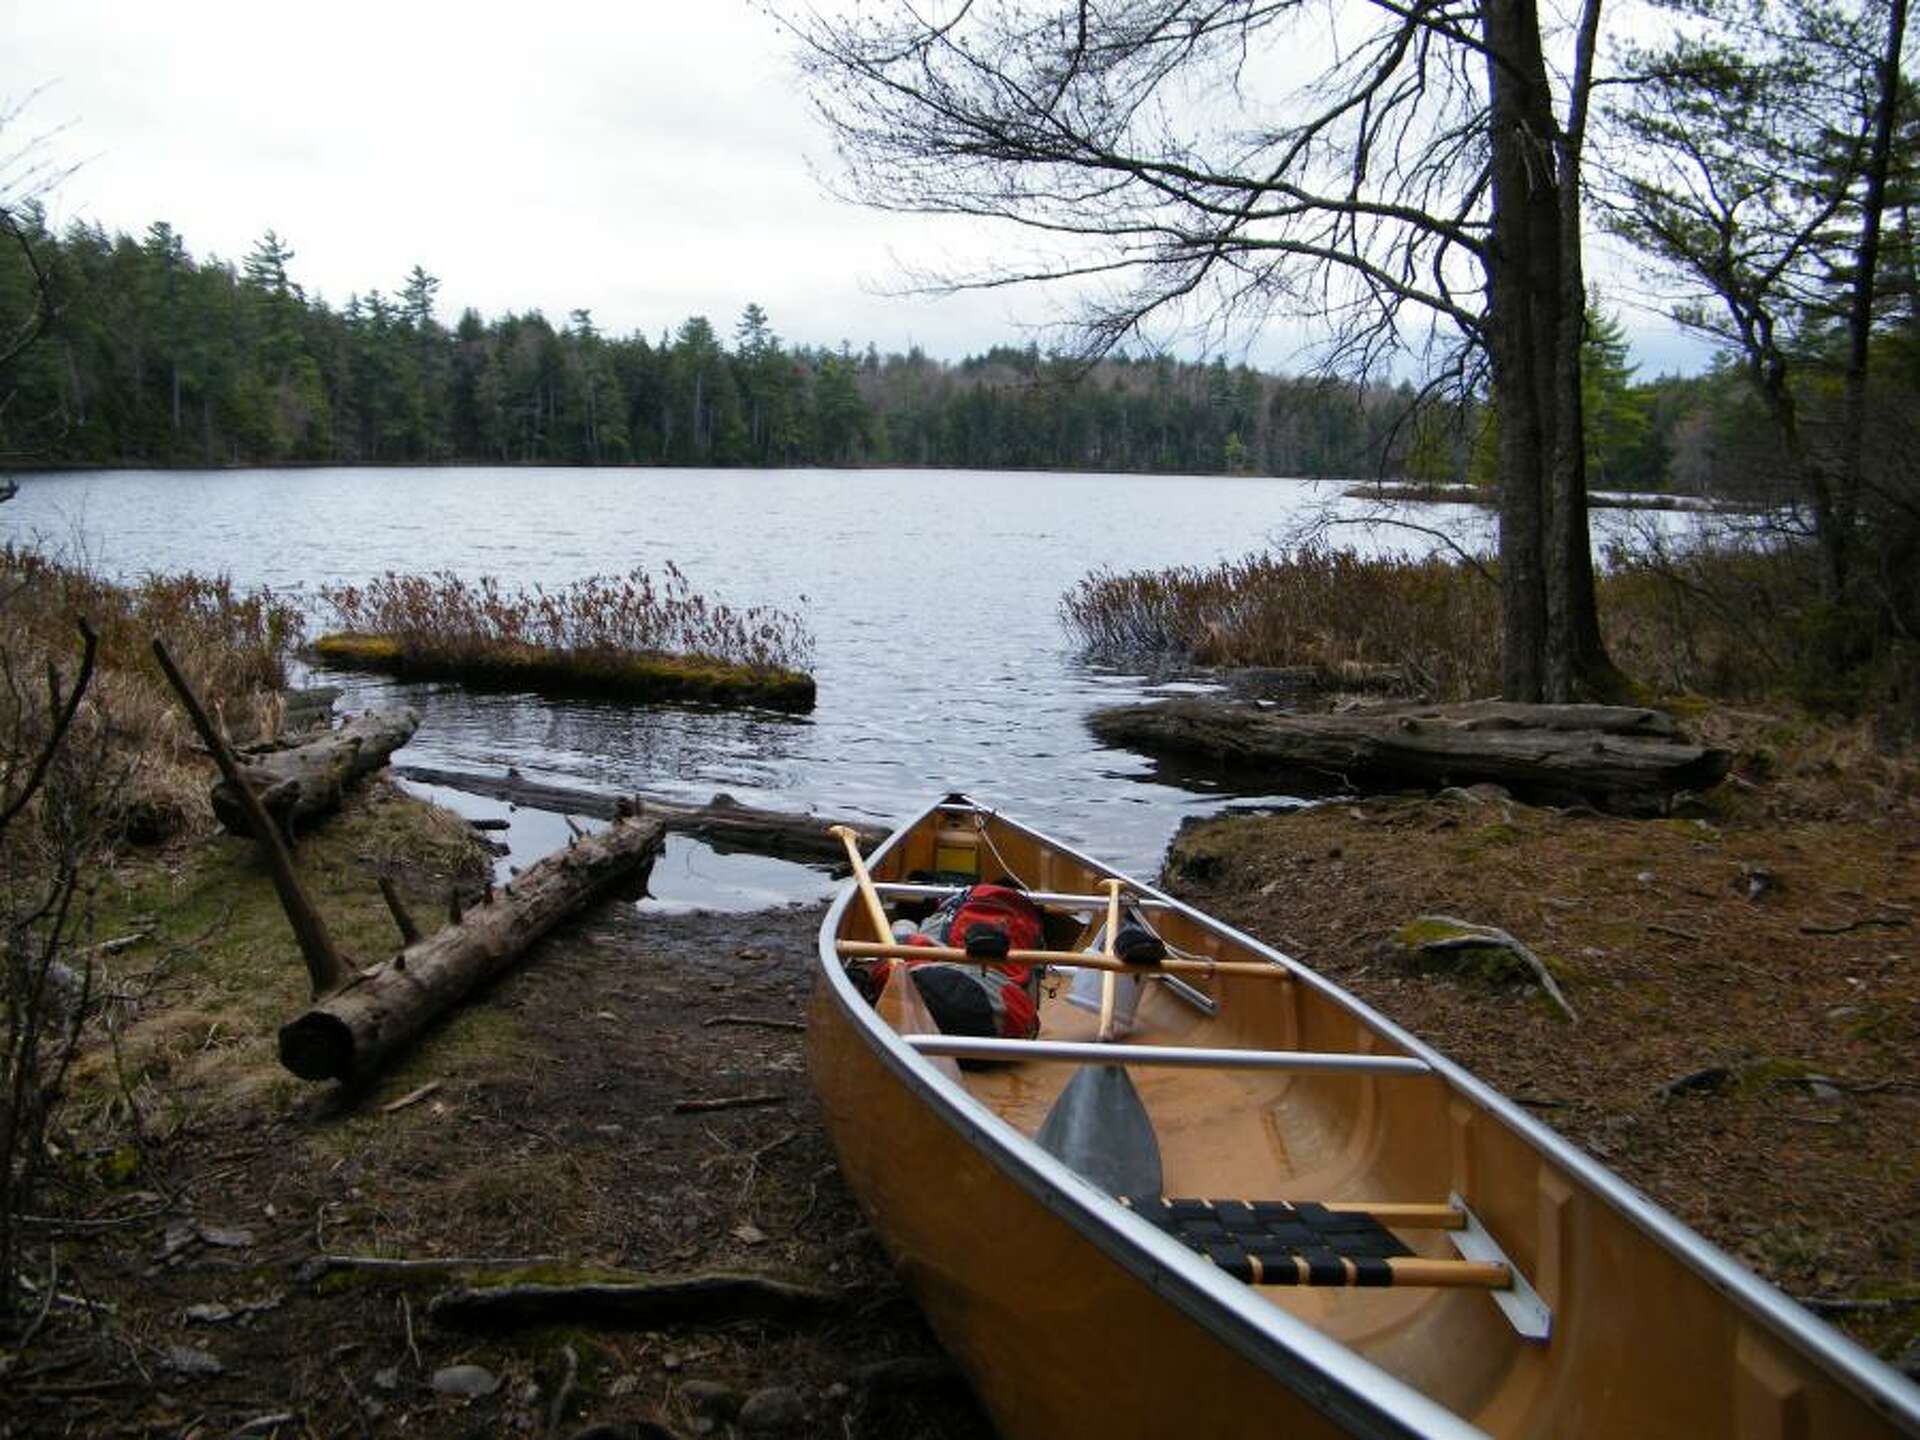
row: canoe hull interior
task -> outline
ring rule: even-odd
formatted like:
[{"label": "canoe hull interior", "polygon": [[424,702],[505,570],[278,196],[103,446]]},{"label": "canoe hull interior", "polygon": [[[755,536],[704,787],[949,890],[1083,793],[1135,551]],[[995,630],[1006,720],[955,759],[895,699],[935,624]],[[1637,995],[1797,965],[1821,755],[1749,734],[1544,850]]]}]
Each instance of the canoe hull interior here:
[{"label": "canoe hull interior", "polygon": [[[1390,1288],[1246,1285],[1102,1196],[1030,1142],[1074,1066],[1028,1062],[960,1071],[912,1052],[842,974],[836,942],[875,938],[859,899],[843,893],[826,919],[808,1025],[811,1074],[849,1181],[932,1323],[1007,1437],[1199,1435],[1809,1436],[1920,1433],[1920,1392],[1756,1280],[1580,1154],[1327,981],[1138,884],[1149,920],[1181,957],[1214,962],[1267,961],[1257,974],[1184,972],[1217,1006],[1211,1015],[1155,982],[1145,985],[1128,1044],[1421,1057],[1433,1068],[1413,1075],[1130,1067],[1161,1147],[1167,1195],[1234,1200],[1424,1203],[1460,1196],[1553,1313],[1549,1339],[1523,1339],[1485,1289],[1395,1285]],[[997,815],[934,808],[876,852],[872,873],[883,884],[950,870],[973,826],[981,878],[1008,873],[1033,890],[1090,895],[1111,871]],[[1043,1038],[1091,1039],[1094,1018],[1068,1001],[1064,982],[1042,1005]],[[1416,1256],[1452,1262],[1456,1253],[1444,1230],[1396,1230]]]}]

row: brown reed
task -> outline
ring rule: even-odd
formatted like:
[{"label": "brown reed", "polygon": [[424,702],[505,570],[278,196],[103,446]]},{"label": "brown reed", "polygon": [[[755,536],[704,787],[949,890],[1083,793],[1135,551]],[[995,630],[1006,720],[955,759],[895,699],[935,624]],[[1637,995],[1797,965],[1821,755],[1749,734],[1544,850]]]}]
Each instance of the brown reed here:
[{"label": "brown reed", "polygon": [[805,671],[812,660],[813,639],[800,618],[770,607],[735,608],[694,593],[685,575],[670,562],[660,583],[637,567],[623,576],[592,576],[559,588],[506,589],[492,576],[469,581],[447,570],[421,576],[388,572],[363,586],[325,586],[320,594],[344,630],[389,638],[410,653],[449,662],[482,661],[502,650],[540,650],[588,663],[641,655],[707,659],[756,671]]}]

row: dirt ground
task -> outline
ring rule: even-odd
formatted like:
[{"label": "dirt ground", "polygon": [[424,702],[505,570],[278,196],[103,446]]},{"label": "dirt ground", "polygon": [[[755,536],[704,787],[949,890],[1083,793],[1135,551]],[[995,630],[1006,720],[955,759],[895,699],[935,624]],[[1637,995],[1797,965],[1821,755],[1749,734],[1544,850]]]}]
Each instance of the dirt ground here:
[{"label": "dirt ground", "polygon": [[[0,1347],[0,1435],[818,1435],[974,1440],[992,1431],[945,1363],[844,1190],[806,1081],[799,1027],[818,910],[668,917],[610,901],[568,926],[359,1096],[293,1080],[274,1061],[273,1031],[305,1005],[305,978],[270,889],[243,842],[223,839],[127,862],[95,899],[101,955],[112,1021],[73,1073],[60,1171],[30,1229],[34,1272],[56,1295],[26,1346]],[[1657,822],[1522,806],[1490,790],[1336,803],[1292,815],[1225,818],[1184,831],[1168,864],[1171,887],[1320,969],[1501,1088],[1763,1275],[1891,1359],[1913,1367],[1920,1342],[1920,863],[1920,809],[1909,773],[1835,751],[1785,760],[1748,735],[1734,780],[1707,800]],[[447,1329],[428,1314],[435,1295],[462,1282],[713,1274],[769,1275],[829,1292],[823,1311],[800,1323],[742,1319],[625,1329],[576,1322],[490,1335]],[[373,878],[390,875],[423,918],[479,884],[487,863],[463,824],[381,786],[299,846],[299,861],[345,949],[372,958],[395,945]],[[1387,942],[1395,927],[1431,911],[1504,927],[1555,968],[1580,1018],[1570,1025],[1532,987],[1412,967]],[[446,1263],[401,1275],[314,1267],[316,1256],[379,1256]]]},{"label": "dirt ground", "polygon": [[[1908,1371],[1920,1370],[1920,900],[1920,812],[1909,768],[1861,753],[1804,745],[1786,761],[1751,729],[1731,738],[1742,760],[1728,785],[1669,819],[1636,820],[1516,804],[1491,788],[1325,805],[1286,816],[1228,818],[1188,827],[1171,850],[1168,883],[1186,898],[1313,966],[1515,1099],[1765,1278]],[[1433,971],[1392,942],[1400,927],[1431,913],[1504,928],[1547,962],[1578,1015],[1570,1024],[1532,983]]]},{"label": "dirt ground", "polygon": [[[299,1009],[300,970],[253,891],[265,884],[240,842],[219,840],[197,854],[126,874],[111,927],[148,920],[152,938],[113,957],[125,988],[163,972],[122,1026],[120,1074],[96,1059],[76,1079],[74,1168],[32,1241],[57,1261],[58,1303],[25,1351],[0,1350],[0,1435],[574,1435],[781,1433],[969,1439],[992,1433],[940,1355],[844,1189],[806,1082],[799,1027],[819,909],[792,908],[744,916],[657,916],[611,901],[566,928],[362,1096],[293,1081],[271,1062],[271,1027]],[[459,1333],[429,1319],[431,1299],[467,1274],[489,1282],[701,1275],[718,1271],[770,1276],[830,1292],[822,1312],[800,1323],[740,1320],[635,1330],[571,1324],[497,1335]],[[472,866],[456,827],[427,823],[439,846],[419,844],[422,808],[386,790],[302,847],[302,865],[355,902],[325,908],[359,954],[390,943],[352,876],[399,872],[417,908]],[[409,1274],[313,1273],[317,1255],[526,1260],[523,1266]],[[222,1004],[240,966],[270,964],[272,998]],[[738,1108],[676,1111],[677,1104],[750,1099]],[[212,894],[225,895],[212,934],[201,921]]]}]

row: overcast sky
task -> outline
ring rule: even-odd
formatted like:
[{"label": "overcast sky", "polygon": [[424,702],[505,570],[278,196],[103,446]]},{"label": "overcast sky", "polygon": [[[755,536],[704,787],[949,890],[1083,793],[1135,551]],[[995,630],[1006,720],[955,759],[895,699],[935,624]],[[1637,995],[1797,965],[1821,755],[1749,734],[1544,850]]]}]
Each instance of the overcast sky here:
[{"label": "overcast sky", "polygon": [[[53,144],[80,167],[51,201],[56,222],[79,218],[138,233],[156,218],[171,221],[195,254],[239,259],[269,226],[295,248],[294,279],[336,304],[372,288],[394,291],[415,262],[441,278],[440,318],[539,308],[557,323],[584,306],[604,332],[656,334],[705,313],[725,337],[749,300],[763,304],[781,336],[798,343],[922,347],[946,359],[1033,337],[1057,303],[1029,291],[934,299],[901,298],[901,262],[963,261],[985,242],[951,221],[877,215],[827,198],[809,165],[827,154],[772,23],[741,0],[515,0],[512,4],[339,0],[323,7],[210,0],[0,0],[8,60],[0,95],[16,101],[41,84],[19,133],[66,125]],[[1627,315],[1644,373],[1698,364],[1698,353],[1643,316]],[[1278,332],[1252,341],[1254,363],[1285,367],[1292,346]]]}]

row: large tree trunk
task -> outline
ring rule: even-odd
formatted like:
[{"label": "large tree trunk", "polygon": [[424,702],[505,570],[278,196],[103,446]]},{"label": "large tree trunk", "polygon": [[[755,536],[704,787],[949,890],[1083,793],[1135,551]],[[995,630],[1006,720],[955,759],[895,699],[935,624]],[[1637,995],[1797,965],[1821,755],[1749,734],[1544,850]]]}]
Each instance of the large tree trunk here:
[{"label": "large tree trunk", "polygon": [[1488,301],[1485,329],[1498,434],[1499,546],[1503,607],[1503,696],[1514,701],[1539,701],[1547,692],[1548,621],[1545,476],[1554,441],[1551,433],[1552,345],[1543,343],[1541,306],[1558,304],[1558,287],[1550,271],[1559,249],[1556,203],[1552,180],[1552,114],[1546,99],[1533,0],[1486,0],[1482,13],[1487,50],[1491,109],[1491,230],[1487,255]]},{"label": "large tree trunk", "polygon": [[[419,715],[408,707],[370,712],[302,743],[275,751],[241,757],[241,771],[284,834],[291,836],[310,821],[337,809],[352,783],[384,767],[392,753],[404,746],[419,725]],[[252,834],[244,807],[224,777],[212,787],[210,797],[216,817],[229,833],[245,837]]]},{"label": "large tree trunk", "polygon": [[489,978],[498,973],[568,914],[645,874],[662,847],[665,827],[658,821],[627,820],[530,866],[507,890],[428,939],[408,947],[389,962],[361,974],[280,1030],[278,1051],[285,1067],[303,1079],[361,1081],[376,1073],[386,1059]]},{"label": "large tree trunk", "polygon": [[1110,744],[1198,761],[1235,776],[1258,775],[1270,788],[1318,777],[1324,790],[1366,783],[1448,785],[1494,782],[1532,799],[1562,799],[1576,796],[1608,808],[1631,812],[1654,810],[1674,791],[1706,789],[1725,776],[1729,752],[1687,743],[1662,712],[1629,707],[1498,704],[1400,706],[1330,715],[1294,715],[1211,699],[1191,699],[1112,708],[1095,713],[1090,723],[1097,737]]},{"label": "large tree trunk", "polygon": [[[1563,131],[1556,118],[1542,47],[1536,0],[1485,0],[1482,10],[1491,106],[1491,229],[1486,256],[1488,304],[1484,325],[1499,432],[1500,551],[1504,632],[1503,696],[1515,701],[1570,701],[1592,690],[1611,694],[1621,688],[1599,633],[1586,505],[1579,353],[1585,320],[1578,192],[1585,70],[1577,74],[1570,123]],[[1588,61],[1599,10],[1593,3],[1583,16],[1582,59]]]}]

